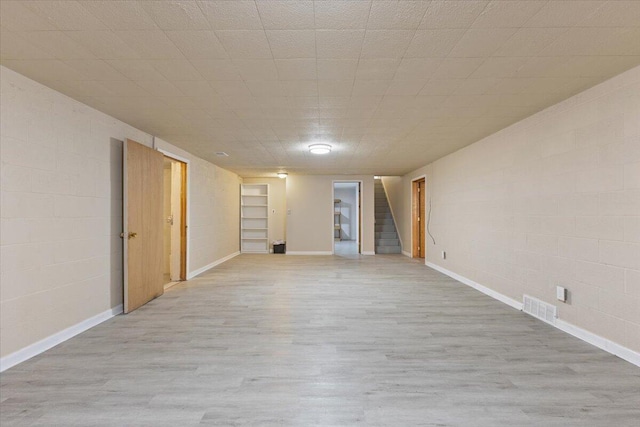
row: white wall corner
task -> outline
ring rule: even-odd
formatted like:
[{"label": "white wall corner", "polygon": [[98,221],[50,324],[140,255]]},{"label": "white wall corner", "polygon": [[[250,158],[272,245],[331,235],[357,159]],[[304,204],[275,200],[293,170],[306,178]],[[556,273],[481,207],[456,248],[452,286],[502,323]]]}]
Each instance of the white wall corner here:
[{"label": "white wall corner", "polygon": [[101,323],[123,312],[123,305],[121,304],[78,323],[54,334],[0,359],[0,373],[48,350]]},{"label": "white wall corner", "polygon": [[371,255],[375,255],[375,251],[364,251],[360,254],[364,255],[368,255],[367,256]]},{"label": "white wall corner", "polygon": [[241,251],[237,251],[213,262],[200,268],[190,272],[187,276],[187,280],[189,280],[216,266],[221,264],[239,255],[240,255]]},{"label": "white wall corner", "polygon": [[404,249],[401,253],[405,256],[410,258],[412,257],[410,252],[404,251]]}]

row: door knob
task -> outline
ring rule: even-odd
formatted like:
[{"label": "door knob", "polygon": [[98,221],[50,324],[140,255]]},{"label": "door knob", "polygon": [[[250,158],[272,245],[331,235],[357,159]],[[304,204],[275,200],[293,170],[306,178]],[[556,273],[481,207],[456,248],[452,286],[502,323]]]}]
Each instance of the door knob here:
[{"label": "door knob", "polygon": [[128,236],[129,239],[134,238],[138,235],[137,234],[136,232],[130,232],[129,231]]}]

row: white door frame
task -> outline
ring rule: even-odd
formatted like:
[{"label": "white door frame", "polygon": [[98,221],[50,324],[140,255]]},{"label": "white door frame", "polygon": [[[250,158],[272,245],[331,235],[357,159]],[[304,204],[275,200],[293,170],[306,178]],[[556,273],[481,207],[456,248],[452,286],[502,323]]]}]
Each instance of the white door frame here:
[{"label": "white door frame", "polygon": [[187,226],[186,239],[185,246],[186,244],[186,281],[192,278],[190,271],[190,257],[191,251],[189,250],[190,234],[190,217],[191,191],[190,178],[191,172],[190,161],[186,158],[161,148],[157,148],[155,149],[168,157],[184,163],[187,165],[186,180],[186,198],[187,196],[185,225]]},{"label": "white door frame", "polygon": [[334,226],[333,215],[335,211],[334,209],[335,191],[335,183],[359,183],[359,188],[360,190],[358,195],[359,201],[358,211],[356,225],[358,239],[355,243],[359,243],[359,250],[358,254],[362,255],[363,250],[362,249],[362,235],[361,228],[362,230],[363,207],[363,203],[364,187],[363,180],[332,180],[331,216],[332,220],[331,224],[332,254],[335,254],[335,236],[334,238],[335,231]]},{"label": "white door frame", "polygon": [[[413,258],[413,246],[414,248],[413,241],[413,231],[415,224],[414,225],[413,205],[414,201],[413,200],[413,188],[414,182],[424,179],[425,181],[425,193],[426,189],[427,180],[426,173],[411,180],[409,192],[411,196],[411,206],[412,210],[411,215],[411,225],[410,234],[411,238],[410,247],[410,258]],[[425,228],[425,256],[424,260],[426,265],[427,258],[426,235],[427,234],[426,225],[427,221],[423,219],[422,223]],[[425,213],[426,211],[427,196],[426,193],[424,198],[425,204]]]}]

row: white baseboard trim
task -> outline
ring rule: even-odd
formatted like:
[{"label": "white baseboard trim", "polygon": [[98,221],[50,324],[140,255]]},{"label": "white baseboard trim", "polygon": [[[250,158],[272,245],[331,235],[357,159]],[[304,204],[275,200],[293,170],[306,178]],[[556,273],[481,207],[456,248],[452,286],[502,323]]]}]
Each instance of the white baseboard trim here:
[{"label": "white baseboard trim", "polygon": [[[555,324],[544,322],[550,325],[590,344],[631,363],[640,367],[640,353],[634,351],[630,349],[605,338],[560,319],[556,319]],[[450,277],[510,306],[521,311],[523,308],[523,304],[504,295],[499,293],[435,264],[429,262],[425,262],[426,265]]]},{"label": "white baseboard trim", "polygon": [[105,311],[78,323],[52,335],[0,359],[0,373],[27,360],[46,351],[67,340],[123,312],[123,305],[121,304],[113,308]]},{"label": "white baseboard trim", "polygon": [[286,255],[333,255],[333,251],[286,251]]},{"label": "white baseboard trim", "polygon": [[481,292],[516,309],[521,311],[524,308],[522,303],[504,295],[458,274],[430,262],[425,262],[425,265],[438,271],[456,280]]},{"label": "white baseboard trim", "polygon": [[215,261],[205,266],[195,270],[191,272],[187,275],[187,280],[189,280],[216,266],[221,264],[239,255],[242,253],[238,251]]},{"label": "white baseboard trim", "polygon": [[634,351],[617,343],[586,330],[560,319],[556,319],[555,327],[565,332],[590,344],[640,367],[640,353]]},{"label": "white baseboard trim", "polygon": [[410,255],[412,254],[406,251],[402,251],[401,253],[405,256],[411,258],[412,256]]},{"label": "white baseboard trim", "polygon": [[360,254],[365,255],[375,255],[375,252],[373,251],[364,251]]}]

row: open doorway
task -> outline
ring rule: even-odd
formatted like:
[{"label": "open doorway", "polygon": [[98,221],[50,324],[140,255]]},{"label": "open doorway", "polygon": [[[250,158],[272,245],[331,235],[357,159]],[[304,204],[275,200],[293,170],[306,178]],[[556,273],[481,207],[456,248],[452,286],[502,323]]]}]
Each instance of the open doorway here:
[{"label": "open doorway", "polygon": [[425,202],[426,194],[425,176],[412,181],[412,258],[425,258],[426,251],[425,230],[425,211],[426,206]]},{"label": "open doorway", "polygon": [[351,181],[347,182],[333,182],[333,225],[334,253],[337,255],[357,255],[361,253],[361,187],[362,183],[359,181]]},{"label": "open doorway", "polygon": [[163,216],[164,220],[163,239],[163,281],[165,290],[180,281],[186,280],[186,208],[187,204],[186,193],[187,164],[165,155],[163,173]]}]

